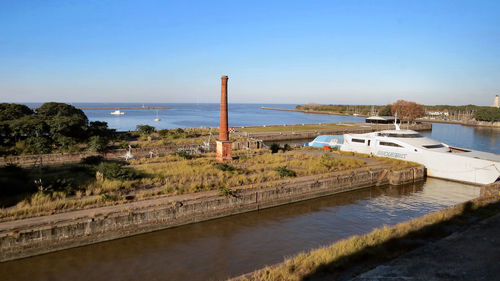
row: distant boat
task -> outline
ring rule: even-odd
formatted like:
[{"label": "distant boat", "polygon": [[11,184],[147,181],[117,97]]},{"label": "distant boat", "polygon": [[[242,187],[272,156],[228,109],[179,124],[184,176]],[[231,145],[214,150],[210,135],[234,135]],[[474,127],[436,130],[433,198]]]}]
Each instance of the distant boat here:
[{"label": "distant boat", "polygon": [[114,115],[123,115],[126,113],[124,112],[119,111],[121,110],[116,110],[112,112],[109,114]]},{"label": "distant boat", "polygon": [[153,120],[156,122],[162,121],[161,120],[158,115],[158,109],[156,112],[156,118]]}]

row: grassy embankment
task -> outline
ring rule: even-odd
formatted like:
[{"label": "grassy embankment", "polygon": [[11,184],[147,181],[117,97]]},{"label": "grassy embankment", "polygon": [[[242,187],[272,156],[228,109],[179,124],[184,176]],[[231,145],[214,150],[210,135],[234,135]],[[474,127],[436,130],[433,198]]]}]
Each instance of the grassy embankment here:
[{"label": "grassy embankment", "polygon": [[[272,154],[267,150],[243,151],[235,152],[235,158],[231,164],[218,164],[213,153],[195,155],[179,154],[149,159],[145,158],[131,161],[130,163],[102,161],[102,159],[91,159],[85,163],[29,170],[16,167],[0,168],[0,182],[4,183],[5,191],[14,191],[8,196],[4,196],[1,203],[3,207],[0,211],[0,220],[2,221],[56,213],[77,209],[96,207],[124,203],[134,200],[140,200],[169,195],[182,194],[212,190],[226,191],[231,188],[239,186],[254,187],[282,183],[284,177],[298,177],[323,174],[366,166],[367,156],[355,156],[351,152],[344,155],[333,153],[323,156],[305,149]],[[380,158],[378,163],[392,169],[400,169],[414,164],[402,161]]]},{"label": "grassy embankment", "polygon": [[262,281],[271,280],[275,281],[280,280],[312,280],[324,278],[339,280],[347,280],[414,249],[447,236],[458,229],[462,229],[471,223],[491,216],[500,213],[500,193],[486,197],[480,198],[442,210],[393,226],[387,226],[377,229],[365,235],[351,237],[337,242],[331,245],[307,252],[301,253],[293,257],[287,258],[280,264],[259,270],[248,276],[239,279],[241,280],[257,280]]}]

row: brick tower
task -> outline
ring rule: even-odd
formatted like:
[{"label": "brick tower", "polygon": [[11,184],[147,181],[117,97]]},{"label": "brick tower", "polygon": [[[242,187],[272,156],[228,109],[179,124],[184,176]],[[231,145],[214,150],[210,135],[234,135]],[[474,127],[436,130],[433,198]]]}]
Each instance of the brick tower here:
[{"label": "brick tower", "polygon": [[228,76],[221,76],[221,93],[220,116],[220,120],[219,139],[216,143],[216,150],[217,160],[221,162],[226,162],[232,160],[232,143],[229,139],[228,120],[227,92],[227,88]]}]

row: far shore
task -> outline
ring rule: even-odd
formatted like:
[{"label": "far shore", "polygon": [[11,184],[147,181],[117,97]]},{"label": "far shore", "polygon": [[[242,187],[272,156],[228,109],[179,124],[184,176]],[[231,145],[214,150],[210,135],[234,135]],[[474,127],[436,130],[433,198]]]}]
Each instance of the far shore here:
[{"label": "far shore", "polygon": [[[460,120],[449,120],[427,119],[420,118],[415,120],[419,122],[431,123],[454,124],[477,127],[485,127],[500,128],[500,122],[489,122],[485,121],[467,120],[462,121]],[[337,115],[342,116],[365,117],[369,117],[368,115],[356,114],[358,115],[332,112],[320,111],[307,110],[293,109],[275,108],[267,107],[262,107],[262,109],[267,110],[289,111],[306,113],[311,114],[318,114]]]}]

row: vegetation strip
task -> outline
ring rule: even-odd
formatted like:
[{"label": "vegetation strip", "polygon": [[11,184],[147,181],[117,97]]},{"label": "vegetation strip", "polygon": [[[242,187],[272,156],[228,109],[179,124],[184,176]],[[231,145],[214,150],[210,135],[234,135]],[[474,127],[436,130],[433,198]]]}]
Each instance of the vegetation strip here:
[{"label": "vegetation strip", "polygon": [[479,198],[405,222],[390,227],[386,226],[375,230],[370,233],[341,240],[329,246],[317,249],[307,253],[301,253],[294,257],[285,259],[283,263],[265,268],[244,276],[232,280],[257,280],[261,281],[270,280],[311,280],[327,276],[339,280],[348,280],[381,264],[397,257],[416,248],[449,235],[455,231],[465,229],[471,222],[475,222],[500,213],[500,194],[497,194]]}]

